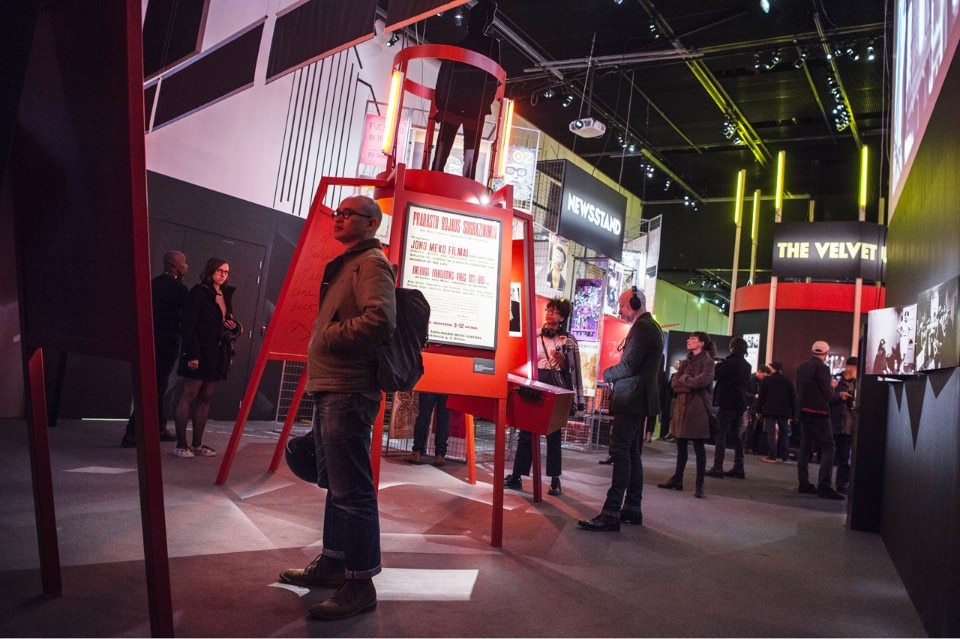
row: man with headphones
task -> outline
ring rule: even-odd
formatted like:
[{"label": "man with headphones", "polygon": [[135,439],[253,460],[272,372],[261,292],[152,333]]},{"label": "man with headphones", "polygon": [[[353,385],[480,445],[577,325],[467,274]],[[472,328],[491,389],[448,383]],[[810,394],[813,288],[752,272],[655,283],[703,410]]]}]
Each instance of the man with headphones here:
[{"label": "man with headphones", "polygon": [[592,531],[619,531],[621,522],[642,525],[641,503],[643,482],[642,460],[643,426],[647,416],[656,414],[659,408],[658,371],[661,364],[664,340],[661,327],[646,309],[646,299],[642,290],[634,287],[621,293],[618,300],[620,317],[633,324],[620,348],[621,358],[620,363],[603,370],[603,381],[612,385],[610,412],[613,416],[610,440],[610,454],[613,458],[612,482],[600,514],[589,520],[578,520],[578,527]]}]

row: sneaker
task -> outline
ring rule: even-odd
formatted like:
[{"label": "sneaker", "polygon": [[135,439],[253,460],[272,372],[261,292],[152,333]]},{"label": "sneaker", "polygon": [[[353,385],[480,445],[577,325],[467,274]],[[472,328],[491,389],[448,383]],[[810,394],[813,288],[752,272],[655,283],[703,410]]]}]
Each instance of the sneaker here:
[{"label": "sneaker", "polygon": [[522,490],[522,482],[520,477],[511,474],[506,477],[504,481],[504,488],[518,490]]},{"label": "sneaker", "polygon": [[195,456],[204,457],[212,457],[216,456],[216,452],[213,449],[206,445],[202,445],[198,447],[192,449]]},{"label": "sneaker", "polygon": [[769,457],[765,457],[761,460],[766,463],[777,463],[781,461],[775,458]]},{"label": "sneaker", "polygon": [[552,477],[550,487],[547,493],[552,496],[558,496],[562,494],[562,490],[560,481],[558,477]]},{"label": "sneaker", "polygon": [[173,455],[177,457],[187,459],[191,459],[195,457],[194,452],[189,448],[182,448],[178,447],[174,449]]}]

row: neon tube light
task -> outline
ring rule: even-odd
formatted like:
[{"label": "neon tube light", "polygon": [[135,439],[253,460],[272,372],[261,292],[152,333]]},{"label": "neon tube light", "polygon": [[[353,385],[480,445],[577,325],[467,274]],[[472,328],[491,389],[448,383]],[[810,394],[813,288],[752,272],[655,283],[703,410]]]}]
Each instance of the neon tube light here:
[{"label": "neon tube light", "polygon": [[392,74],[387,110],[385,118],[383,135],[381,149],[384,154],[389,155],[393,155],[394,139],[399,114],[400,102],[400,96],[404,79],[404,74],[398,70],[394,70]]}]

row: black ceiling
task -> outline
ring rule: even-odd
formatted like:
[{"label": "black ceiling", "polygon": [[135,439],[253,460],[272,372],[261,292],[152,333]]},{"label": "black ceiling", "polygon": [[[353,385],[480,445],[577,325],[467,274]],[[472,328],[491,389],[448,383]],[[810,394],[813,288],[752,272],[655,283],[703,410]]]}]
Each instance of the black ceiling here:
[{"label": "black ceiling", "polygon": [[[737,171],[746,169],[748,194],[759,188],[766,199],[774,194],[778,151],[786,151],[784,220],[805,220],[813,198],[817,219],[856,219],[860,144],[868,145],[872,152],[870,219],[875,219],[878,196],[886,191],[881,149],[887,147],[891,26],[888,0],[769,0],[769,13],[755,0],[499,0],[495,29],[502,44],[502,65],[508,74],[508,96],[515,99],[520,115],[591,163],[644,201],[644,218],[664,214],[664,245],[660,262],[663,270],[709,269],[729,282],[733,239],[731,224]],[[466,31],[454,25],[455,9],[421,23],[419,35],[436,42],[456,42]],[[591,140],[570,133],[569,123],[583,117],[594,117],[606,125],[606,134]],[[839,98],[851,113],[849,126],[838,131],[833,111]],[[739,123],[734,137],[725,136],[724,123]],[[760,265],[770,263],[761,249]],[[741,262],[749,265],[749,250]],[[737,136],[750,143],[734,143]],[[876,59],[868,60],[870,46]]]}]

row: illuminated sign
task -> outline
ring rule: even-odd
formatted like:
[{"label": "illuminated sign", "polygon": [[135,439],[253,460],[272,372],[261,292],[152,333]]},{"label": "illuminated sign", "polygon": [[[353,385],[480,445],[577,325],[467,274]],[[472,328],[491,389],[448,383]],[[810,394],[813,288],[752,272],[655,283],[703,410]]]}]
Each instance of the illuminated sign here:
[{"label": "illuminated sign", "polygon": [[775,225],[772,271],[775,276],[789,278],[809,278],[831,280],[851,280],[859,277],[871,281],[883,281],[886,258],[886,227],[866,222],[821,222],[817,223],[783,223]]},{"label": "illuminated sign", "polygon": [[617,262],[621,261],[627,198],[569,162],[565,162],[558,229],[560,235],[573,240]]}]

